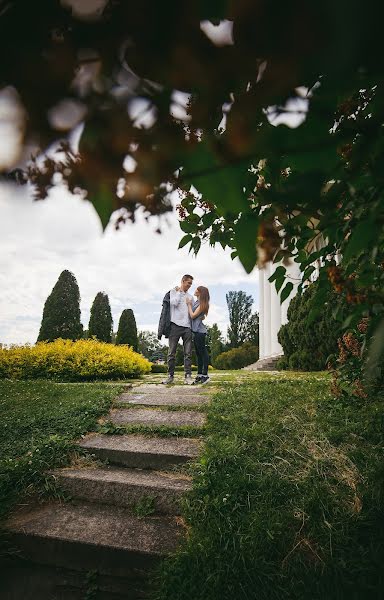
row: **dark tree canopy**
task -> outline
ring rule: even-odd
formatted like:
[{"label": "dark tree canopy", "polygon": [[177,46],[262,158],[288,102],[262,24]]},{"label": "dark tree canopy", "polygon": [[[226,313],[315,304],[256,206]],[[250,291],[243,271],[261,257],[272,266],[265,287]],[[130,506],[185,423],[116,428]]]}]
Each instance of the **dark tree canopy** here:
[{"label": "dark tree canopy", "polygon": [[303,293],[297,295],[292,299],[288,308],[288,323],[281,327],[278,334],[278,339],[284,350],[283,366],[295,370],[314,371],[327,369],[327,362],[338,353],[338,340],[341,334],[340,322],[336,321],[333,316],[333,312],[340,300],[336,292],[331,291],[324,300],[323,309],[309,326],[305,318],[311,312],[318,285],[315,281]]},{"label": "dark tree canopy", "polygon": [[258,312],[254,312],[250,317],[248,321],[246,333],[245,341],[248,342],[254,346],[259,346],[259,316]]},{"label": "dark tree canopy", "polygon": [[83,327],[80,320],[80,294],[78,285],[75,276],[66,269],[60,275],[56,283],[46,301],[44,307],[42,321],[37,341],[53,341],[59,338],[75,340],[80,339],[83,333]]},{"label": "dark tree canopy", "polygon": [[138,351],[151,361],[160,360],[165,360],[167,357],[168,347],[164,345],[159,341],[156,333],[149,331],[139,331],[138,334]]},{"label": "dark tree canopy", "polygon": [[[114,209],[123,208],[117,219],[132,218],[140,205],[150,214],[159,214],[171,208],[169,192],[176,189],[181,193],[179,212],[184,236],[180,243],[198,251],[203,240],[231,247],[248,272],[271,259],[284,261],[274,280],[283,297],[289,294],[292,283],[286,281],[284,263],[292,258],[300,264],[304,282],[310,275],[313,261],[323,257],[316,306],[310,320],[320,308],[331,283],[336,286],[352,307],[347,323],[354,326],[362,316],[370,317],[370,327],[384,326],[384,231],[383,172],[384,76],[381,41],[384,5],[378,0],[325,0],[321,2],[274,0],[222,0],[215,2],[188,2],[184,0],[105,1],[104,9],[89,15],[81,14],[80,0],[38,0],[31,2],[8,0],[0,14],[0,50],[1,54],[0,81],[9,104],[13,100],[13,109],[6,113],[20,141],[20,150],[0,165],[7,179],[33,182],[36,198],[44,198],[59,174],[71,190],[84,189],[105,227]],[[65,140],[59,155],[27,164],[31,148],[44,149],[57,140]],[[215,42],[205,33],[210,23],[214,32],[226,26],[227,36]],[[78,147],[67,136],[79,123],[85,123]],[[297,129],[278,122],[294,115],[303,122]],[[339,250],[343,256],[342,268],[335,272],[334,256]],[[321,236],[325,241],[323,249],[315,251],[313,242]],[[192,184],[202,197],[190,193]]]},{"label": "dark tree canopy", "polygon": [[226,300],[228,309],[229,317],[228,337],[231,348],[236,348],[246,341],[252,315],[253,297],[242,291],[229,291],[226,295]]},{"label": "dark tree canopy", "polygon": [[136,322],[134,314],[132,309],[125,309],[122,313],[119,322],[118,330],[116,338],[116,344],[126,344],[132,347],[136,351],[138,351],[138,335]]},{"label": "dark tree canopy", "polygon": [[216,323],[211,326],[207,326],[207,345],[209,349],[210,362],[213,364],[217,356],[223,352],[224,348],[224,342],[222,333]]},{"label": "dark tree canopy", "polygon": [[154,361],[155,360],[164,359],[167,357],[168,347],[164,345],[159,341],[155,332],[151,331],[139,331],[137,335],[138,345],[138,352],[150,360]]},{"label": "dark tree canopy", "polygon": [[91,308],[88,332],[88,337],[95,337],[100,341],[111,343],[113,327],[113,323],[110,305],[108,295],[103,292],[98,292],[94,300]]}]

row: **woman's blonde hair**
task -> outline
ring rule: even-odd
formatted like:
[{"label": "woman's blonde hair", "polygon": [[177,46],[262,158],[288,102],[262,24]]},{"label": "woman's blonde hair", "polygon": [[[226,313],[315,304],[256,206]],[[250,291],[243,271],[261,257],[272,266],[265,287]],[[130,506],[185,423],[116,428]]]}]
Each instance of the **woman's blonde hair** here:
[{"label": "woman's blonde hair", "polygon": [[199,293],[199,300],[201,312],[206,315],[208,314],[209,308],[210,296],[208,288],[207,288],[203,286],[200,286],[196,288]]}]

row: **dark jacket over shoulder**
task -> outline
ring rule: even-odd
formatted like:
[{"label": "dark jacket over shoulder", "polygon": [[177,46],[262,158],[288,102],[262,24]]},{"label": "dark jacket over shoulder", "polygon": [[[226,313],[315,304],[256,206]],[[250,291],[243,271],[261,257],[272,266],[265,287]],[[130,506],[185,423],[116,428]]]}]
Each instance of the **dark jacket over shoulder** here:
[{"label": "dark jacket over shoulder", "polygon": [[163,335],[167,338],[169,338],[171,321],[170,318],[170,291],[168,291],[163,298],[162,309],[159,321],[158,332],[158,339],[160,339]]}]

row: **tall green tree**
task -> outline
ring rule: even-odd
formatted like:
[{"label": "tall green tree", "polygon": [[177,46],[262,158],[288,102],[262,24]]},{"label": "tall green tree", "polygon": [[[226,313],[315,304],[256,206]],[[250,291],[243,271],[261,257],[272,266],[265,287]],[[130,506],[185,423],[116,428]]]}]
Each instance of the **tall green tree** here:
[{"label": "tall green tree", "polygon": [[251,295],[247,295],[244,291],[229,291],[226,295],[226,299],[229,316],[229,322],[228,333],[229,343],[231,348],[236,348],[246,341],[249,328],[249,323],[252,313],[253,299]]},{"label": "tall green tree", "polygon": [[92,305],[88,330],[88,335],[90,338],[95,337],[100,341],[111,343],[113,326],[113,323],[110,305],[108,295],[103,292],[98,292]]},{"label": "tall green tree", "polygon": [[218,326],[216,322],[211,326],[207,326],[207,344],[209,348],[210,360],[212,365],[218,355],[223,352],[224,348],[224,342],[222,333]]},{"label": "tall green tree", "polygon": [[151,361],[161,359],[166,360],[167,356],[168,349],[166,345],[161,344],[155,332],[147,331],[138,331],[138,351]]},{"label": "tall green tree", "polygon": [[80,320],[80,294],[78,285],[75,276],[69,270],[64,270],[60,275],[45,303],[40,330],[37,341],[52,341],[58,338],[77,340],[81,338],[83,333],[83,327]]},{"label": "tall green tree", "polygon": [[136,321],[133,310],[131,309],[124,309],[120,317],[118,329],[116,337],[116,344],[126,344],[132,347],[134,351],[138,351],[138,335]]},{"label": "tall green tree", "polygon": [[259,346],[259,312],[254,312],[256,313],[251,314],[248,320],[246,332],[245,337],[245,341],[248,342],[254,346]]}]

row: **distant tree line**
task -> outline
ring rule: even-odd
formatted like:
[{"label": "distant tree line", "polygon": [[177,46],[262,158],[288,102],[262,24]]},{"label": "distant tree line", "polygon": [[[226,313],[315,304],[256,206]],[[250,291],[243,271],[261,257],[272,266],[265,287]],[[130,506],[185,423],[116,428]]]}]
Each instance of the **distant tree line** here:
[{"label": "distant tree line", "polygon": [[226,340],[216,324],[208,328],[208,338],[207,340],[210,351],[211,363],[214,367],[222,369],[235,369],[243,367],[253,363],[257,361],[259,354],[259,316],[258,312],[252,312],[253,299],[251,295],[247,295],[244,291],[229,291],[226,295],[226,299],[228,311],[229,323]]},{"label": "distant tree line", "polygon": [[91,308],[88,329],[84,330],[80,318],[80,293],[78,284],[74,274],[65,269],[60,275],[45,303],[40,330],[37,341],[53,341],[59,338],[77,340],[83,338],[95,338],[100,341],[118,344],[127,344],[138,352],[138,335],[135,317],[132,309],[124,309],[120,318],[117,334],[113,334],[113,320],[108,296],[104,291],[97,292]]}]

